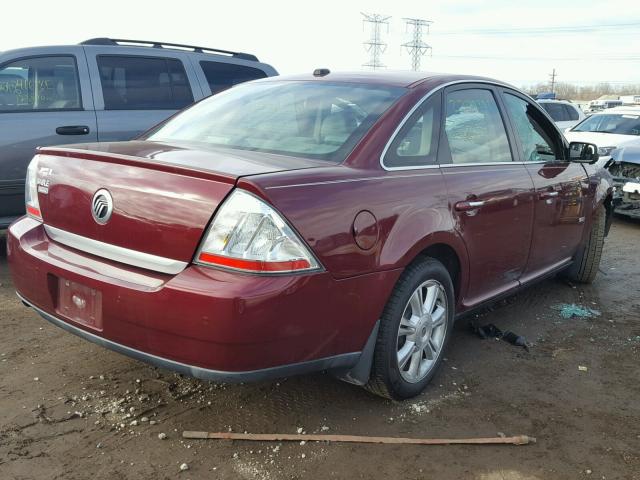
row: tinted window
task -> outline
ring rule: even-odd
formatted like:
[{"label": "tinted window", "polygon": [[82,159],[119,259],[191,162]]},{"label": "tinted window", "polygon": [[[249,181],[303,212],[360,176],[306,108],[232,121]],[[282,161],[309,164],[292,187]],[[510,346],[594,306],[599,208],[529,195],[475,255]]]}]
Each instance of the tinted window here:
[{"label": "tinted window", "polygon": [[194,101],[184,67],[180,60],[154,57],[114,56],[101,56],[97,58],[105,106],[105,110],[133,110],[164,109],[173,110],[183,108]]},{"label": "tinted window", "polygon": [[551,136],[542,126],[544,121],[543,116],[528,102],[507,92],[504,96],[506,108],[512,120],[522,146],[524,161],[551,161],[562,157],[557,154],[555,144]]},{"label": "tinted window", "polygon": [[574,106],[568,105],[565,104],[564,106],[567,116],[568,120],[574,121],[579,119],[579,115],[578,112]]},{"label": "tinted window", "polygon": [[640,135],[640,115],[634,114],[599,114],[591,116],[572,129],[573,131],[609,133],[631,135]]},{"label": "tinted window", "polygon": [[388,167],[398,167],[428,165],[436,163],[437,145],[437,136],[439,117],[439,109],[440,97],[438,96],[424,104],[418,110],[401,129],[390,146],[384,157],[384,164]]},{"label": "tinted window", "polygon": [[540,105],[549,113],[549,114],[555,122],[562,121],[566,121],[570,120],[566,110],[565,105],[558,103],[549,103],[545,102]]},{"label": "tinted window", "polygon": [[446,95],[445,106],[445,131],[451,156],[452,163],[457,164],[495,162],[507,162],[512,161],[511,153],[504,125],[493,95],[491,91],[482,89],[469,89],[452,92]]},{"label": "tinted window", "polygon": [[18,60],[0,67],[0,111],[7,112],[41,110],[60,110],[81,109],[81,104],[77,69],[74,57],[69,56],[59,57],[41,57]]},{"label": "tinted window", "polygon": [[195,143],[199,145],[278,153],[341,162],[383,112],[405,92],[405,88],[396,88],[344,83],[336,84],[325,82],[268,81],[240,85],[208,98],[181,113],[148,136],[149,140]]},{"label": "tinted window", "polygon": [[201,61],[200,64],[211,90],[213,95],[232,86],[247,81],[267,77],[266,73],[260,69],[239,65],[209,61]]}]

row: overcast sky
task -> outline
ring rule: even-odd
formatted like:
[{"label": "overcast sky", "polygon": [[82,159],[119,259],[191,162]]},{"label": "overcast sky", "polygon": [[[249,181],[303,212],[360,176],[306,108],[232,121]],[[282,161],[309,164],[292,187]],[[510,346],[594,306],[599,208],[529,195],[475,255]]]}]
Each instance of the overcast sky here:
[{"label": "overcast sky", "polygon": [[548,81],[548,75],[555,67],[559,81],[585,84],[603,81],[615,83],[640,83],[640,0],[579,1],[539,0],[531,3],[515,0],[460,1],[448,0],[331,0],[317,1],[239,0],[234,2],[204,1],[129,0],[87,1],[76,4],[36,0],[19,3],[19,8],[3,9],[0,32],[0,50],[39,45],[77,43],[91,37],[109,36],[115,38],[148,39],[252,52],[283,74],[310,71],[318,67],[327,67],[333,70],[360,70],[369,57],[361,43],[370,35],[362,22],[361,12],[391,15],[389,30],[383,29],[383,38],[389,45],[382,59],[389,69],[410,69],[410,57],[399,45],[409,39],[402,18],[413,17],[432,20],[431,34],[424,38],[433,48],[433,56],[422,59],[422,69],[443,72],[480,74],[519,85]]}]

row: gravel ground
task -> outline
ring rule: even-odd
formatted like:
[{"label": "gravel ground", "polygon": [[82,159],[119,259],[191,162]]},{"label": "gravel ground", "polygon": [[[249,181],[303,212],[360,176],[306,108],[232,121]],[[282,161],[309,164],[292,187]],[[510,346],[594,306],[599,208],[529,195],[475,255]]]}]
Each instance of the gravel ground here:
[{"label": "gravel ground", "polygon": [[[529,352],[501,341],[482,340],[470,333],[467,320],[459,321],[443,367],[423,396],[404,402],[387,402],[323,373],[251,385],[219,385],[180,377],[95,346],[48,324],[16,299],[4,256],[0,257],[0,479],[204,479],[386,478],[455,480],[640,479],[640,260],[639,256],[640,222],[616,219],[606,243],[600,275],[592,286],[573,286],[560,279],[549,279],[485,311],[475,319],[525,336],[532,345]],[[538,437],[538,444],[527,446],[421,446],[273,443],[182,440],[182,430],[295,433],[301,428],[304,432],[423,437],[452,437],[527,434]],[[598,317],[564,319],[554,306],[571,302],[601,311]]]}]

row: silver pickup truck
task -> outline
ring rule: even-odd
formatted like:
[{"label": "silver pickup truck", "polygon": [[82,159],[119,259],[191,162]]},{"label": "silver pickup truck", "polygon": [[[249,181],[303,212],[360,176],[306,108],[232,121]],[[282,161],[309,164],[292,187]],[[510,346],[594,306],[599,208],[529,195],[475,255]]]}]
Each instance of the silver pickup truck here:
[{"label": "silver pickup truck", "polygon": [[240,82],[277,75],[276,70],[250,54],[209,48],[158,42],[96,38],[75,45],[26,48],[0,53],[0,230],[24,213],[24,184],[27,167],[36,147],[60,144],[129,140],[192,103]]}]

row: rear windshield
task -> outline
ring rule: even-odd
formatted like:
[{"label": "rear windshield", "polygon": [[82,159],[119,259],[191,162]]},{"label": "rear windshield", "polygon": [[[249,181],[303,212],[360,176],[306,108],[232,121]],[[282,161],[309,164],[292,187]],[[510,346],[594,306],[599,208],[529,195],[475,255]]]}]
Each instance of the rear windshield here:
[{"label": "rear windshield", "polygon": [[573,131],[586,132],[592,132],[607,133],[629,135],[640,135],[640,111],[639,114],[600,114],[591,116],[574,128]]},{"label": "rear windshield", "polygon": [[392,105],[407,89],[358,84],[293,81],[268,81],[240,85],[213,96],[185,110],[150,134],[146,140],[169,142],[185,142],[305,157],[336,162],[341,162],[384,111]]}]

